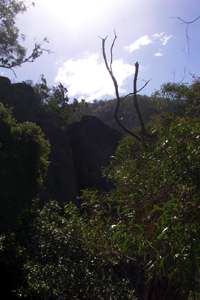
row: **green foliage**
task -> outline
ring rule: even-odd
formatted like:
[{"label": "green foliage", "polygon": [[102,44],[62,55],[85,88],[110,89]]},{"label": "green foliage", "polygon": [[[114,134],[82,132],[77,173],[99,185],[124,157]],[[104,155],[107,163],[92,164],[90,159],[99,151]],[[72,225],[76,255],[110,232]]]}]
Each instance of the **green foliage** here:
[{"label": "green foliage", "polygon": [[44,75],[42,73],[40,80],[40,82],[35,85],[34,88],[35,91],[38,95],[43,103],[48,105],[51,107],[56,109],[58,107],[62,109],[67,105],[69,100],[68,97],[68,91],[66,87],[61,83],[60,83],[56,86],[54,86],[51,88],[48,86],[47,81]]},{"label": "green foliage", "polygon": [[[44,296],[62,297],[72,299],[131,299],[134,290],[137,286],[137,277],[134,282],[134,267],[130,273],[125,269],[135,264],[139,264],[144,273],[144,284],[148,295],[148,288],[159,288],[159,282],[168,286],[162,299],[188,299],[188,295],[199,293],[200,240],[199,236],[200,224],[199,220],[200,172],[200,121],[192,114],[198,106],[197,100],[198,90],[198,81],[190,86],[166,85],[167,104],[171,100],[179,102],[181,110],[177,110],[179,117],[169,113],[158,117],[149,127],[155,139],[148,147],[138,144],[128,137],[123,139],[112,159],[110,166],[105,172],[113,184],[113,189],[108,193],[100,194],[96,192],[87,190],[82,193],[81,213],[71,204],[63,207],[54,202],[50,202],[42,209],[36,210],[36,217],[33,228],[34,234],[31,239],[31,244],[35,246],[25,250],[27,259],[24,267],[28,283],[28,292]],[[185,116],[180,118],[185,111]],[[56,107],[60,109],[57,102]]]},{"label": "green foliage", "polygon": [[182,83],[173,83],[169,82],[167,83],[162,85],[160,90],[155,93],[154,96],[170,100],[170,101],[175,100],[186,100],[188,95],[189,95],[189,87],[186,85]]},{"label": "green foliage", "polygon": [[133,293],[129,290],[125,279],[121,281],[118,275],[113,272],[113,267],[108,260],[102,259],[100,248],[97,253],[91,247],[91,240],[95,241],[97,237],[92,224],[80,214],[77,208],[72,204],[68,204],[63,207],[54,202],[49,202],[44,208],[35,210],[36,217],[33,228],[35,234],[33,235],[31,244],[35,248],[28,249],[24,252],[27,258],[24,268],[27,279],[28,287],[25,292],[29,294],[34,293],[44,297],[49,297],[67,299],[132,299]]},{"label": "green foliage", "polygon": [[52,87],[48,86],[46,78],[42,75],[39,83],[33,86],[34,90],[41,101],[40,109],[43,113],[43,115],[50,119],[54,124],[57,127],[61,128],[66,126],[72,123],[80,120],[85,115],[90,114],[88,109],[89,105],[83,98],[80,102],[76,99],[70,100],[68,96],[68,89],[61,83]]},{"label": "green foliage", "polygon": [[[24,1],[16,0],[0,0],[0,67],[5,68],[12,68],[20,65],[25,62],[32,62],[42,54],[44,50],[42,49],[40,44],[38,43],[35,44],[30,55],[26,56],[26,50],[22,43],[25,38],[24,34],[20,34],[19,29],[17,28],[15,20],[17,15],[26,11],[26,6]],[[44,39],[45,43],[48,40]]]},{"label": "green foliage", "polygon": [[15,18],[18,13],[23,12],[24,12],[26,8],[23,2],[22,1],[8,0],[10,1],[1,0],[0,3],[0,64],[4,66],[15,63],[22,61],[25,55],[25,47],[21,46],[18,40],[19,38],[19,31],[17,27],[15,25]]},{"label": "green foliage", "polygon": [[198,77],[193,76],[193,79],[191,84],[176,83],[168,83],[161,86],[161,89],[154,94],[153,97],[159,99],[165,99],[169,101],[176,102],[179,107],[178,111],[181,113],[185,112],[190,116],[195,116],[195,117],[199,116],[200,112],[200,78]]},{"label": "green foliage", "polygon": [[[166,278],[174,286],[187,294],[191,291],[198,291],[199,285],[198,281],[200,261],[200,242],[199,233],[200,229],[199,214],[200,205],[199,201],[200,191],[200,123],[198,119],[184,118],[178,118],[171,122],[171,126],[160,128],[158,141],[154,145],[143,149],[128,137],[121,143],[108,171],[108,175],[113,181],[115,188],[108,194],[100,197],[92,192],[84,195],[87,214],[92,220],[94,229],[102,237],[101,244],[105,245],[104,255],[111,258],[113,263],[127,258],[142,262],[145,275],[147,280],[153,280],[155,276],[159,278]],[[100,237],[96,241],[97,248]]]},{"label": "green foliage", "polygon": [[1,188],[0,191],[0,219],[1,229],[8,226],[14,225],[19,214],[26,208],[30,207],[31,200],[37,195],[47,171],[48,163],[49,144],[45,139],[43,134],[40,128],[34,124],[29,122],[23,123],[17,123],[6,108],[0,103],[0,166],[1,164],[0,175]]}]

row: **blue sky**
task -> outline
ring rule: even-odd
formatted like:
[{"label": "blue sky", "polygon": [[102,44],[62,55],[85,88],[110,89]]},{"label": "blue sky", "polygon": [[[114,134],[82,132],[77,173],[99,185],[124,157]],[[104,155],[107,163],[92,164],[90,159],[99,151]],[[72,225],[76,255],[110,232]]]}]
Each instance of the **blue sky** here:
[{"label": "blue sky", "polygon": [[17,22],[20,29],[27,37],[25,44],[29,50],[35,41],[41,41],[46,36],[50,43],[44,46],[52,50],[51,54],[45,54],[34,63],[25,65],[16,69],[17,78],[13,78],[13,74],[0,70],[1,74],[8,75],[14,81],[32,80],[37,83],[42,73],[47,79],[50,86],[60,81],[68,88],[70,97],[84,98],[89,100],[113,97],[113,86],[104,66],[101,51],[101,41],[97,36],[109,35],[108,48],[113,36],[113,28],[117,33],[118,37],[114,51],[114,61],[113,65],[120,89],[123,94],[131,92],[135,61],[139,61],[140,67],[139,84],[143,84],[144,80],[152,79],[148,86],[142,93],[150,94],[160,87],[162,83],[169,81],[182,81],[187,82],[191,81],[191,74],[199,75],[200,67],[200,20],[189,27],[190,35],[190,53],[188,53],[184,25],[174,17],[179,16],[187,20],[191,20],[200,15],[200,0],[195,0],[76,0],[35,0],[35,7],[30,7],[27,12],[19,16]]}]

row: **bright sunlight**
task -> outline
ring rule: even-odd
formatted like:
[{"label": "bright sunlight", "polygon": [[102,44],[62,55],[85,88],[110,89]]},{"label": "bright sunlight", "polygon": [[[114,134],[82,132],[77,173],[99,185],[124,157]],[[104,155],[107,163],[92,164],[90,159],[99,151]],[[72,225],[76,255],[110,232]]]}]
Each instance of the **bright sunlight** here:
[{"label": "bright sunlight", "polygon": [[59,0],[55,1],[43,0],[44,2],[45,8],[54,19],[55,17],[57,21],[64,23],[69,29],[73,30],[77,29],[81,27],[88,27],[95,22],[95,24],[104,20],[106,16],[110,16],[113,12],[120,8],[121,5],[125,5],[123,0],[100,0],[102,1],[96,0]]}]

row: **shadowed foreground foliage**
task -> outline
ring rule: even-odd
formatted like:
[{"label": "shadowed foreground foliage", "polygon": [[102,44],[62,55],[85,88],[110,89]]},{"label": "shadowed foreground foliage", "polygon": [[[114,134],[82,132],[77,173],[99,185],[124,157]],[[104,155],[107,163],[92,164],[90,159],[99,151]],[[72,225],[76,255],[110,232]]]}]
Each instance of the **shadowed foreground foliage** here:
[{"label": "shadowed foreground foliage", "polygon": [[5,228],[15,227],[17,219],[24,209],[30,208],[32,199],[37,195],[47,171],[48,165],[49,144],[45,139],[41,129],[33,123],[28,122],[22,123],[17,123],[8,110],[0,103],[0,163],[1,167],[0,172],[0,180],[1,184],[0,195],[0,229]]},{"label": "shadowed foreground foliage", "polygon": [[[170,121],[169,127],[152,128],[152,132],[157,135],[157,140],[152,146],[145,148],[128,138],[124,139],[119,146],[116,154],[113,158],[107,175],[114,182],[114,189],[110,192],[102,195],[92,191],[84,191],[81,212],[70,204],[63,208],[51,203],[38,212],[36,224],[36,248],[38,252],[30,254],[25,268],[27,273],[30,288],[39,292],[51,293],[49,295],[65,295],[65,299],[109,299],[113,294],[113,299],[128,299],[135,289],[139,299],[188,299],[190,293],[198,293],[199,281],[200,240],[199,236],[200,224],[199,218],[200,206],[199,202],[200,156],[200,123],[198,119],[186,117]],[[135,273],[135,264],[129,274],[120,272],[125,261],[128,268],[133,261],[140,265],[144,276],[143,290],[136,284],[139,279]]]},{"label": "shadowed foreground foliage", "polygon": [[16,250],[19,240],[24,244],[26,244],[28,237],[27,235],[31,220],[29,211],[32,205],[32,199],[37,195],[47,171],[48,163],[49,144],[45,139],[41,129],[33,123],[17,123],[8,110],[0,103],[0,181],[1,183],[0,196],[0,259],[1,293],[2,297],[15,299],[14,290],[22,284],[22,262],[18,257]]},{"label": "shadowed foreground foliage", "polygon": [[[155,96],[155,102],[164,104],[176,101],[178,107],[171,113],[160,113],[147,126],[150,136],[147,143],[141,144],[125,136],[121,141],[108,167],[104,172],[110,184],[109,188],[104,191],[84,190],[76,203],[59,203],[49,197],[45,204],[39,197],[48,166],[49,143],[45,139],[41,129],[34,123],[27,122],[21,123],[16,121],[4,105],[0,103],[0,180],[1,184],[0,195],[0,263],[3,288],[1,292],[5,299],[75,299],[115,299],[166,300],[176,299],[181,300],[198,299],[199,293],[200,240],[199,236],[200,224],[199,218],[200,206],[199,199],[200,195],[200,132],[199,109],[199,82],[197,78],[190,86],[167,84]],[[75,146],[80,144],[79,127],[83,128],[83,122],[73,124],[73,113],[86,108],[85,104],[69,104],[65,90],[61,86],[48,95],[50,102],[38,98],[30,108],[28,117],[40,123],[49,135],[52,148],[60,144],[64,153],[63,140],[64,133],[76,138]],[[29,107],[26,97],[20,98],[16,96],[16,101],[10,100],[13,112],[23,120],[27,118],[25,107]],[[82,148],[78,146],[73,148],[74,152],[69,152],[70,159],[76,155],[76,167],[80,171],[84,159],[80,159]],[[97,134],[93,127],[90,132],[87,126],[81,137],[88,145]],[[68,157],[63,153],[62,159],[63,165]],[[101,141],[101,151],[105,151],[106,147]],[[89,174],[91,169],[85,164],[85,169]],[[58,165],[58,161],[51,156],[53,163]],[[100,128],[108,131],[107,127],[100,124]],[[9,97],[3,99],[5,106]],[[76,137],[73,128],[78,128]],[[51,131],[52,122],[56,129]],[[54,139],[56,133],[63,132]],[[79,180],[85,180],[81,174]],[[93,118],[87,117],[85,121]]]}]

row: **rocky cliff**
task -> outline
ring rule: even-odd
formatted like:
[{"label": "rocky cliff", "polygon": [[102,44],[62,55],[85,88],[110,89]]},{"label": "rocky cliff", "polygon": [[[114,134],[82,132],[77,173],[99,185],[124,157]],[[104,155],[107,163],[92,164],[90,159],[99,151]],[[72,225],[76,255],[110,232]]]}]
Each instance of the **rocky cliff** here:
[{"label": "rocky cliff", "polygon": [[45,187],[41,194],[42,199],[55,199],[62,202],[75,200],[81,189],[88,188],[96,188],[106,190],[109,188],[109,184],[102,175],[102,168],[108,164],[110,157],[114,152],[121,137],[120,133],[106,125],[96,117],[86,116],[80,121],[64,127],[57,126],[53,116],[42,110],[40,104],[40,99],[35,93],[33,88],[25,83],[12,84],[8,78],[4,77],[0,77],[0,101],[11,108],[14,116],[19,122],[30,121],[37,123],[43,130],[51,145],[50,162],[48,173],[45,184]]}]

